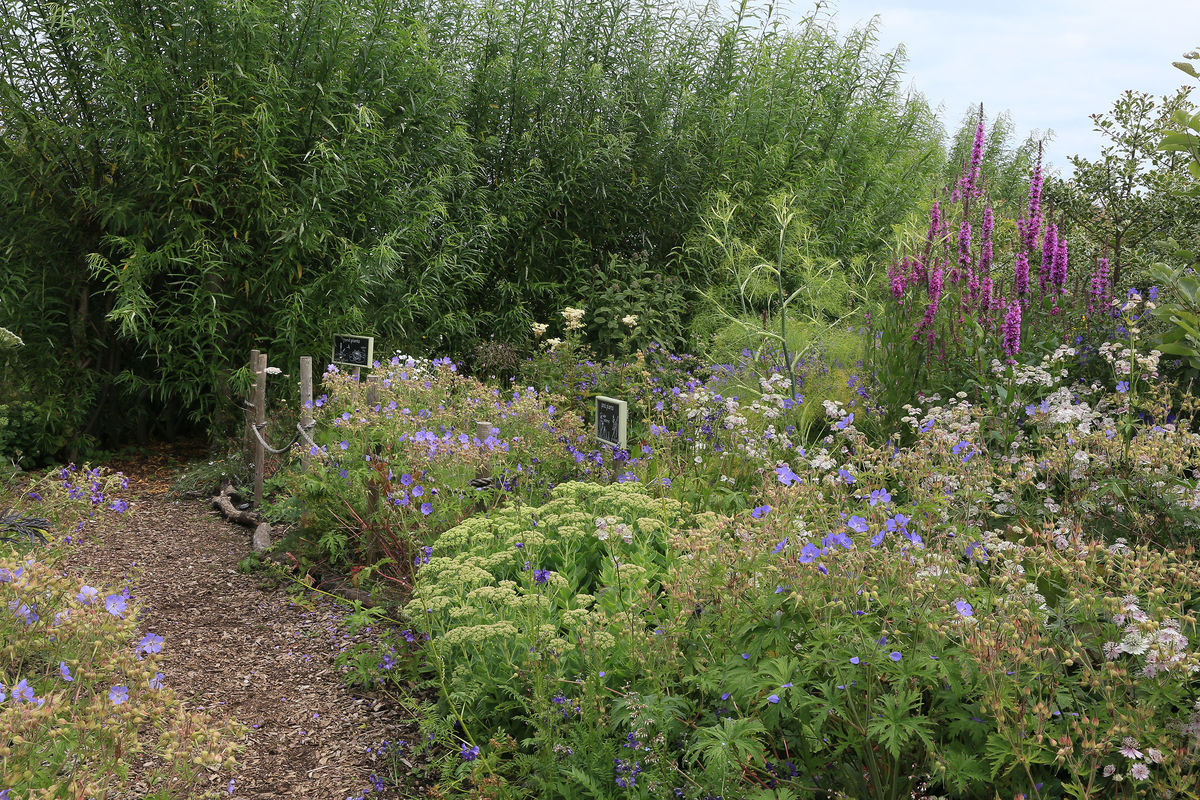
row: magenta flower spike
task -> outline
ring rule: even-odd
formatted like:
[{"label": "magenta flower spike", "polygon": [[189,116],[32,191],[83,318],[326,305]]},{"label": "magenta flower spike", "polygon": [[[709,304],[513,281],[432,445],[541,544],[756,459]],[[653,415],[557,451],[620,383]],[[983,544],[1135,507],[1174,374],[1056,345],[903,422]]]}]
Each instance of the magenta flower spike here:
[{"label": "magenta flower spike", "polygon": [[1108,260],[1100,257],[1098,264],[1091,277],[1089,289],[1088,313],[1095,313],[1108,308],[1111,298],[1111,291]]},{"label": "magenta flower spike", "polygon": [[1039,271],[1039,287],[1043,295],[1047,291],[1050,281],[1053,264],[1057,249],[1057,226],[1051,222],[1046,228],[1043,238],[1041,263]]},{"label": "magenta flower spike", "polygon": [[1004,322],[1002,334],[1002,347],[1011,364],[1014,361],[1014,356],[1019,353],[1020,347],[1021,325],[1021,304],[1016,298],[1009,302]]},{"label": "magenta flower spike", "polygon": [[1020,252],[1015,256],[1014,279],[1014,290],[1020,300],[1024,298],[1029,294],[1029,265],[1027,256],[1024,252]]},{"label": "magenta flower spike", "polygon": [[1061,236],[1057,241],[1051,271],[1051,281],[1057,293],[1062,294],[1066,291],[1065,287],[1068,271],[1068,246],[1066,236]]},{"label": "magenta flower spike", "polygon": [[935,201],[930,211],[930,221],[926,239],[928,247],[931,248],[940,233],[942,225],[939,201]]},{"label": "magenta flower spike", "polygon": [[976,130],[969,162],[965,166],[960,181],[961,196],[965,198],[979,197],[982,193],[981,167],[985,137],[985,127],[983,117],[983,110],[981,105],[980,112],[980,117]]},{"label": "magenta flower spike", "polygon": [[1042,224],[1041,205],[1043,182],[1040,151],[1039,149],[1039,157],[1032,173],[1027,211],[1026,217],[1017,223],[1022,237],[1022,241],[1026,250],[1031,252],[1036,248],[1038,232]]}]

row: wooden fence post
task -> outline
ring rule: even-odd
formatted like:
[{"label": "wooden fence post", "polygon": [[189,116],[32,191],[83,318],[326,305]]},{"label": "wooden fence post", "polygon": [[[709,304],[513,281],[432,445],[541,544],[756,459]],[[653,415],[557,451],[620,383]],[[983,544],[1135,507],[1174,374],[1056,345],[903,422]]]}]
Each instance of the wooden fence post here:
[{"label": "wooden fence post", "polygon": [[[244,414],[245,418],[243,449],[243,459],[249,460],[249,448],[255,440],[252,431],[252,426],[254,422],[254,411],[252,405],[254,401],[254,387],[252,387],[248,400],[249,400]],[[252,349],[250,354],[249,369],[254,373],[257,369],[258,359],[260,352],[258,349]]]},{"label": "wooden fence post", "polygon": [[[314,418],[312,370],[312,357],[303,355],[300,359],[300,397],[301,407],[300,412],[301,424],[307,434],[311,436],[312,426]],[[301,436],[302,456],[302,468],[307,469],[309,465],[311,445]]]},{"label": "wooden fence post", "polygon": [[254,499],[256,508],[261,509],[263,502],[263,490],[265,467],[265,449],[262,442],[263,430],[266,416],[265,411],[266,400],[267,364],[267,354],[259,353],[255,367],[256,377],[254,407],[254,421],[258,434],[255,438],[254,485]]}]

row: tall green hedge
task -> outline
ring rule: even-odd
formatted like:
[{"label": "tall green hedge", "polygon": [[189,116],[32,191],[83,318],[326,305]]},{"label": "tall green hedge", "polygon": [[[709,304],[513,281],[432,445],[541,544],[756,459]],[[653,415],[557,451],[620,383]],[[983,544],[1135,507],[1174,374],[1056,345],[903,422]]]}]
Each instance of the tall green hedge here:
[{"label": "tall green hedge", "polygon": [[876,52],[871,28],[840,36],[820,10],[785,26],[764,8],[743,7],[734,14],[638,0],[522,0],[509,4],[462,0],[434,4],[370,0],[77,0],[0,0],[0,322],[27,343],[1,367],[0,403],[30,399],[41,407],[43,450],[167,434],[188,426],[210,428],[232,417],[230,373],[257,346],[285,367],[297,354],[323,354],[334,330],[366,331],[411,351],[464,356],[489,336],[525,347],[531,322],[635,277],[684,299],[652,334],[679,346],[692,290],[715,280],[682,246],[720,191],[756,209],[772,193],[791,191],[831,256],[872,252],[941,164],[940,133],[927,106],[898,87],[901,55]]}]

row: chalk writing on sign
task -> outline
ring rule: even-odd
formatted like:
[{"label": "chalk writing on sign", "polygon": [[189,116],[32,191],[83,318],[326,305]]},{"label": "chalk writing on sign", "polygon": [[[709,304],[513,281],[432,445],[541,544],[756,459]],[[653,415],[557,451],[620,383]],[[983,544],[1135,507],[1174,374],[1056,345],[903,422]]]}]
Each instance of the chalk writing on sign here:
[{"label": "chalk writing on sign", "polygon": [[622,449],[626,449],[627,416],[627,402],[603,396],[596,396],[596,437],[601,442]]},{"label": "chalk writing on sign", "polygon": [[373,354],[373,337],[335,334],[333,338],[333,363],[361,367],[368,367],[372,364]]}]

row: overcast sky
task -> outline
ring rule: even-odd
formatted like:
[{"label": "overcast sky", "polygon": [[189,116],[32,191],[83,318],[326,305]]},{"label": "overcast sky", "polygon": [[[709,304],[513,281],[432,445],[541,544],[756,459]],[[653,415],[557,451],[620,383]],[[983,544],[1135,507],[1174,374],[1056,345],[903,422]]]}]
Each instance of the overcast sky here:
[{"label": "overcast sky", "polygon": [[[1103,140],[1093,130],[1089,115],[1107,110],[1125,88],[1164,94],[1191,80],[1171,65],[1187,51],[1200,47],[1200,0],[957,0],[833,0],[830,6],[843,30],[879,15],[880,49],[889,49],[903,42],[908,56],[907,72],[915,89],[923,93],[934,106],[942,105],[942,119],[950,132],[956,130],[967,108],[982,101],[989,115],[1007,109],[1020,138],[1032,131],[1055,131],[1046,155],[1055,166],[1064,167],[1071,153],[1095,157]],[[801,16],[811,3],[792,2],[790,16]],[[1192,99],[1200,100],[1200,88]]]}]

